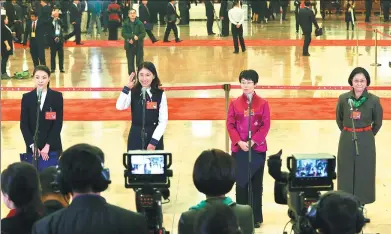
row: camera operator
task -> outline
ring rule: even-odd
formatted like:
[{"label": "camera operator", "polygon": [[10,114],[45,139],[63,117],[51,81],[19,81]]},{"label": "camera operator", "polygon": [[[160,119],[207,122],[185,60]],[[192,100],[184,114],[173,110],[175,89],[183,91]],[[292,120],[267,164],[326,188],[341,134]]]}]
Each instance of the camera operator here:
[{"label": "camera operator", "polygon": [[148,234],[147,227],[145,218],[141,215],[136,213],[107,203],[100,193],[106,190],[111,182],[109,176],[108,169],[103,167],[104,159],[104,153],[97,147],[86,144],[77,144],[64,151],[59,161],[57,173],[56,181],[62,194],[66,194],[71,193],[73,197],[72,203],[67,207],[48,216],[39,221],[34,225],[32,233],[37,234],[43,234],[47,233],[56,234],[83,233],[108,234],[106,233]]},{"label": "camera operator", "polygon": [[340,191],[332,191],[322,195],[317,203],[309,209],[307,216],[310,221],[312,228],[319,230],[319,234],[353,234],[360,233],[365,224],[362,207],[356,197],[348,193]]},{"label": "camera operator", "polygon": [[251,207],[247,205],[240,205],[233,202],[231,198],[224,196],[230,192],[236,180],[235,165],[233,157],[223,151],[216,149],[203,151],[196,161],[193,170],[193,182],[198,191],[206,195],[206,199],[195,206],[191,207],[189,211],[183,212],[179,220],[178,233],[181,234],[190,234],[194,233],[197,219],[202,213],[206,207],[216,204],[223,204],[231,208],[235,214],[238,220],[240,228],[243,234],[250,234],[254,233],[254,224],[253,213]]}]

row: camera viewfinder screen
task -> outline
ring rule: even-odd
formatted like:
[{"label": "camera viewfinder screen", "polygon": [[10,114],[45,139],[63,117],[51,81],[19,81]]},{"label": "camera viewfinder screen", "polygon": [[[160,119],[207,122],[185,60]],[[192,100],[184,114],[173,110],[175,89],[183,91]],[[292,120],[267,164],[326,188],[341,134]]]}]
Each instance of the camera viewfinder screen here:
[{"label": "camera viewfinder screen", "polygon": [[305,159],[301,160],[297,160],[296,174],[296,178],[314,178],[324,177],[322,178],[328,177],[328,173],[327,172],[328,168],[327,159]]},{"label": "camera viewfinder screen", "polygon": [[146,174],[157,175],[163,175],[164,173],[164,156],[162,155],[132,155],[131,158],[131,165],[132,167],[131,174],[146,175]]}]

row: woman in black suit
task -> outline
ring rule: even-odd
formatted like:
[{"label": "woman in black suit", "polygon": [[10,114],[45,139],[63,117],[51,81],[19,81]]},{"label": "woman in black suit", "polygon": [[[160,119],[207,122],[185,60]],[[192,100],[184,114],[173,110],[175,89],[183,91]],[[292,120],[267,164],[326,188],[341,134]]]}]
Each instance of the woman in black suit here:
[{"label": "woman in black suit", "polygon": [[1,79],[8,79],[10,78],[6,71],[6,65],[8,61],[10,55],[12,55],[14,46],[13,45],[13,33],[9,27],[7,26],[8,22],[8,17],[5,15],[1,15],[1,57],[2,55],[1,64],[1,70],[2,74],[1,75]]},{"label": "woman in black suit", "polygon": [[45,160],[49,160],[49,151],[61,153],[62,151],[62,144],[60,135],[63,123],[63,98],[62,93],[53,90],[49,88],[50,78],[50,71],[48,67],[41,65],[35,67],[33,75],[35,80],[36,89],[22,95],[20,128],[23,135],[26,146],[26,152],[34,152],[34,134],[36,129],[37,115],[37,109],[39,106],[39,125],[38,138],[37,142],[39,155]]}]

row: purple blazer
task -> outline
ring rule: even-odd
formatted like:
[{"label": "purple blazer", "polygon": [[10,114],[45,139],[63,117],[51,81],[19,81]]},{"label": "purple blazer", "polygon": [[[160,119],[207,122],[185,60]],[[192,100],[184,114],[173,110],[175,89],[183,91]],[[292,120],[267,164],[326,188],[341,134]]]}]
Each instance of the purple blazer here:
[{"label": "purple blazer", "polygon": [[[232,101],[229,106],[227,122],[227,127],[229,135],[232,142],[231,147],[231,152],[237,152],[241,150],[240,146],[237,143],[240,141],[247,141],[248,135],[248,115],[245,116],[245,113],[248,108],[248,98],[244,93],[243,95]],[[255,144],[252,149],[257,152],[266,152],[267,148],[266,137],[269,131],[270,127],[270,111],[268,102],[264,99],[254,93],[252,104],[252,108],[253,112],[251,118],[251,123],[252,139]]]}]

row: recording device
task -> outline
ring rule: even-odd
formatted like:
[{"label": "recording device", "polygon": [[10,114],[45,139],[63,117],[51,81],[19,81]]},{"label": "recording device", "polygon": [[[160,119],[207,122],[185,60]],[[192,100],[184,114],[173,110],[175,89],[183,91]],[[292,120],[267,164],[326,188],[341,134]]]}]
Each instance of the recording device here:
[{"label": "recording device", "polygon": [[125,182],[125,188],[131,188],[135,190],[136,194],[136,205],[137,211],[146,217],[148,226],[150,233],[157,234],[166,234],[170,233],[163,228],[162,197],[168,200],[170,183],[169,177],[173,177],[173,172],[169,169],[172,164],[172,154],[168,152],[160,150],[153,151],[135,150],[123,154],[123,164],[125,168],[124,174]]},{"label": "recording device", "polygon": [[306,214],[310,206],[319,200],[320,196],[320,191],[328,191],[333,190],[334,186],[333,181],[336,177],[335,169],[336,165],[336,157],[332,155],[319,153],[317,154],[295,154],[287,158],[287,167],[289,172],[281,172],[282,161],[281,159],[282,151],[281,149],[277,154],[270,156],[268,160],[268,170],[270,175],[275,179],[274,194],[275,201],[277,204],[288,205],[288,216],[292,225],[292,229],[295,234],[313,234],[318,233],[311,225]]}]

